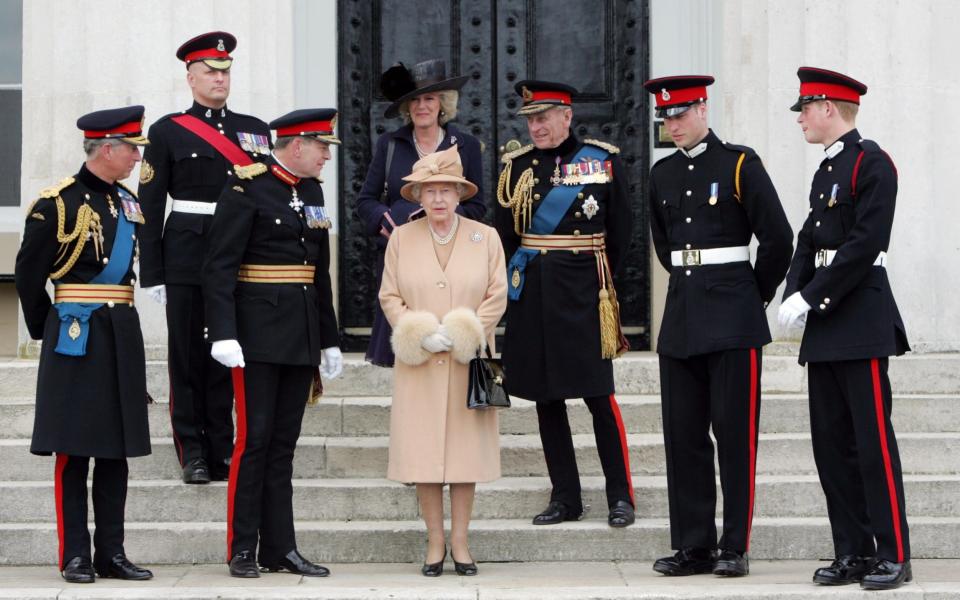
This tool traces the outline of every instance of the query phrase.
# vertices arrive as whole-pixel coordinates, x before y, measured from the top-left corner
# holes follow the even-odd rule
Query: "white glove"
[[[166,305],[167,299],[165,285],[164,284],[143,288],[144,290],[152,300],[161,305]]]
[[[237,340],[231,339],[227,340],[214,341],[211,348],[211,356],[220,363],[229,368],[239,367],[243,368],[245,365],[242,350]]]
[[[424,336],[421,342],[421,347],[429,352],[433,353],[448,352],[452,347],[452,341],[441,328],[437,332]]]
[[[343,361],[342,354],[338,346],[322,349],[322,359],[320,369],[321,375],[328,379],[334,379],[342,373],[343,367]]]
[[[805,326],[806,316],[811,307],[803,298],[800,292],[795,292],[782,303],[779,309],[778,316],[779,323],[783,326],[788,327],[802,328]]]

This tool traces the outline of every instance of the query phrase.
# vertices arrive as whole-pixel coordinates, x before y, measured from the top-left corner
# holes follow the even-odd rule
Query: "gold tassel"
[[[319,372],[319,368],[314,368],[313,374],[307,401],[307,405],[315,405],[319,403],[323,395],[323,386],[321,377]]]
[[[603,359],[611,359],[616,358],[619,342],[616,312],[607,289],[601,288],[599,292],[599,308],[601,343],[601,354]]]

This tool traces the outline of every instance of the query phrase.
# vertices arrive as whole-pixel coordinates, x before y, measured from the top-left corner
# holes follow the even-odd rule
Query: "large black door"
[[[650,348],[648,226],[644,200],[649,164],[648,98],[642,87],[648,71],[648,0],[607,0],[592,3],[573,0],[484,0],[439,2],[431,0],[338,0],[339,105],[343,142],[340,155],[340,241],[339,299],[344,348],[354,351],[365,349],[377,294],[373,271],[375,250],[352,215],[377,136],[402,124],[382,118],[388,103],[378,90],[379,74],[398,60],[408,65],[432,58],[444,58],[451,75],[469,74],[472,79],[461,91],[458,122],[485,143],[484,169],[488,206],[494,204],[500,152],[528,141],[525,118],[515,116],[520,100],[513,90],[513,82],[528,78],[564,81],[578,88],[582,94],[574,103],[574,128],[579,136],[596,138],[618,145],[629,174],[634,203],[634,237],[624,269],[616,281],[624,327],[634,349]]]

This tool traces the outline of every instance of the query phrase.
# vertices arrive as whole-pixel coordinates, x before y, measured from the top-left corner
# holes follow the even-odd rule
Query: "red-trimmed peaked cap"
[[[715,82],[714,77],[707,75],[682,75],[663,77],[649,80],[644,83],[644,88],[656,97],[656,117],[660,118],[677,116],[687,111],[692,105],[707,100],[707,87]]]
[[[517,115],[529,115],[539,113],[558,106],[571,106],[573,98],[579,93],[577,89],[566,84],[554,82],[534,80],[523,80],[514,85],[515,92],[522,97],[522,107],[518,110]]]
[[[340,140],[336,137],[335,130],[337,118],[337,111],[332,108],[318,108],[316,109],[300,109],[286,114],[270,122],[269,127],[276,131],[277,137],[296,136],[311,137],[329,144],[341,144]]]
[[[815,101],[827,99],[850,102],[859,105],[861,96],[867,93],[866,85],[850,77],[838,72],[812,67],[799,67],[797,75],[800,80],[800,89],[798,101],[791,107],[792,111],[799,112],[804,104]]]
[[[149,145],[148,139],[143,136],[144,106],[139,105],[96,111],[81,116],[77,121],[76,126],[83,131],[85,139],[116,139],[134,145],[142,146]]]
[[[236,47],[238,41],[232,34],[222,31],[214,31],[199,35],[183,43],[178,49],[176,55],[179,60],[184,61],[187,67],[198,61],[202,61],[209,67],[216,70],[226,70],[230,68],[233,60],[230,54]]]

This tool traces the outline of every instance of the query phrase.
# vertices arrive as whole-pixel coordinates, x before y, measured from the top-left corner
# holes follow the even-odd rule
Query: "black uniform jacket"
[[[146,147],[141,172],[139,193],[146,219],[141,235],[140,286],[148,287],[166,283],[200,285],[200,269],[212,216],[171,211],[164,227],[164,219],[167,195],[174,199],[207,202],[216,202],[235,166],[212,146],[170,119],[183,113],[172,113],[161,118],[150,127],[148,134],[151,144]],[[253,134],[265,137],[267,144],[271,138],[267,124],[254,117],[233,112],[228,109],[209,109],[195,102],[187,112],[224,134],[235,145],[241,145],[239,134]],[[248,151],[248,155],[255,161],[264,159],[264,153]]]
[[[321,349],[339,345],[329,269],[330,255],[328,229],[308,227],[305,207],[298,212],[290,206],[293,188],[268,171],[249,179],[231,178],[220,197],[210,230],[209,246],[203,266],[203,281],[208,341],[235,339],[239,341],[246,360],[287,365],[319,365],[321,357]],[[315,265],[314,285],[287,283],[250,283],[236,281],[240,264],[275,265]],[[306,206],[325,206],[322,189],[317,179],[302,179],[295,185],[299,199]],[[272,157],[263,162],[268,167],[278,164]]]
[[[31,452],[46,455],[54,452],[77,456],[120,458],[150,454],[147,406],[144,346],[137,309],[127,304],[105,305],[91,314],[85,356],[69,356],[54,352],[59,337],[60,321],[46,287],[49,275],[60,269],[66,260],[59,260],[57,192],[45,191],[28,213],[22,244],[16,259],[15,280],[27,327],[32,338],[43,340],[39,363],[35,418]],[[98,213],[103,227],[104,245],[98,257],[92,240],[88,240],[73,267],[57,281],[65,283],[87,283],[101,271],[112,250],[117,224],[109,209],[108,194],[117,211],[123,210],[116,187],[96,177],[83,166],[72,182],[58,191],[64,207],[64,231],[68,234],[74,230],[78,210],[85,202]],[[120,284],[134,285],[133,258]],[[76,242],[69,242],[67,256],[72,253]]]
[[[533,258],[526,268],[524,286],[519,300],[508,302],[503,356],[508,390],[512,395],[540,401],[608,395],[614,392],[612,361],[601,356],[599,311],[599,282],[596,258],[591,252],[551,251]],[[553,233],[557,235],[587,235],[606,232],[606,250],[612,271],[618,271],[631,240],[632,216],[626,170],[615,152],[609,155],[614,176],[610,183],[585,185]],[[570,163],[583,144],[571,131],[568,138],[556,148],[542,151],[531,146],[503,157],[512,161],[510,191],[523,171],[531,167],[534,174],[534,212],[539,208],[539,200],[553,189],[550,179],[556,166],[555,159],[559,156],[562,164]],[[497,205],[495,212],[495,225],[501,237],[508,261],[520,245],[520,236],[516,233],[511,209]],[[582,206],[591,195],[598,204],[598,212],[589,219]]]
[[[792,232],[776,191],[757,154],[748,147],[724,143],[711,130],[704,140],[708,148],[692,159],[679,150],[657,162],[652,168],[649,194],[652,237],[658,260],[671,273],[657,351],[663,355],[682,358],[728,349],[760,347],[772,341],[764,308],[773,297],[788,268],[792,249]],[[754,235],[759,242],[753,266],[748,262],[682,267],[672,267],[670,251],[747,246]],[[740,197],[736,197],[737,162],[743,158],[739,175]],[[711,189],[714,182],[717,186],[717,200],[711,204]]]
[[[873,265],[879,253],[889,247],[898,185],[896,169],[891,159],[875,142],[863,139],[855,128],[840,138],[844,150],[822,162],[813,179],[810,195],[810,212],[798,236],[797,247],[789,272],[784,298],[798,291],[812,308],[808,314],[799,357],[800,363],[860,359],[901,355],[910,349],[901,317],[894,299],[885,267]],[[838,250],[830,266],[816,268],[815,257],[820,249]],[[859,158],[855,197],[851,192],[853,173]],[[830,201],[834,185],[839,186],[832,207]]]

